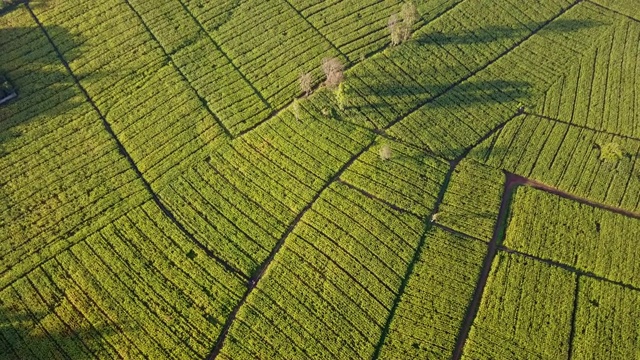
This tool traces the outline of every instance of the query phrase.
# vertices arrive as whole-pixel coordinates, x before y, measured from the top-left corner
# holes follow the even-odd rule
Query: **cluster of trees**
[[[419,18],[417,7],[414,2],[404,2],[399,13],[391,15],[388,22],[388,26],[391,38],[391,45],[395,46],[407,41],[411,38],[413,27]],[[339,58],[331,57],[322,59],[321,67],[326,79],[324,83],[329,89],[337,89],[344,79],[344,65]],[[313,75],[309,72],[301,74],[299,78],[300,87],[303,93],[307,96],[312,92],[314,80]]]
[[[391,41],[391,45],[395,46],[407,41],[411,38],[413,27],[419,18],[417,7],[414,2],[404,2],[399,13],[391,15],[388,22],[388,28],[390,32]],[[336,90],[336,96],[339,106],[343,109],[345,97],[343,84],[344,76],[344,65],[340,59],[335,57],[322,58],[321,67],[325,77],[324,85],[330,89]],[[314,79],[312,73],[308,72],[301,74],[299,78],[299,84],[304,96],[309,96],[313,90]],[[379,156],[383,160],[388,160],[391,156],[391,150],[388,145],[384,145],[380,150]],[[292,107],[293,112],[296,118],[299,119],[299,103],[295,100]]]
[[[324,73],[326,79],[324,85],[331,89],[336,89],[344,79],[344,65],[339,58],[331,57],[322,59],[321,67]],[[311,93],[314,80],[311,73],[304,73],[299,76],[299,81],[301,89],[305,94],[306,97]]]

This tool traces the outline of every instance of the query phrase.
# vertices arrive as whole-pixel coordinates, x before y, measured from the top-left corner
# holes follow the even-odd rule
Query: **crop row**
[[[512,49],[497,55],[492,49],[493,59],[483,65],[464,63],[464,67],[474,72],[463,81],[447,91],[444,95],[420,107],[390,129],[389,133],[396,137],[422,147],[427,147],[444,157],[452,159],[461,154],[484,135],[504,122],[522,106],[534,103],[553,83],[557,77],[571,67],[571,60],[579,60],[580,54],[587,52],[593,41],[599,38],[608,26],[604,21],[607,17],[594,5],[584,4],[577,5],[548,24],[535,23],[535,28],[529,31],[523,39],[518,30],[509,38]],[[558,48],[551,54],[546,50],[550,47]],[[473,70],[480,66],[479,71]]]
[[[207,163],[194,166],[162,190],[161,194],[180,222],[184,223],[197,238],[219,256],[247,274],[252,274],[267,256],[285,230],[298,214],[332,178],[335,174],[372,140],[372,134],[346,122],[340,122],[317,113],[316,107],[322,107],[323,97],[319,95],[301,102],[297,119],[293,113],[286,111],[247,134],[217,148]]]
[[[495,259],[483,296],[482,301],[464,348],[463,358],[561,358],[582,359],[605,358],[633,358],[640,348],[637,340],[639,332],[637,323],[640,292],[636,289],[628,288],[586,275],[579,274],[518,254],[500,252]]]
[[[481,242],[465,239],[436,228],[432,228],[426,235],[425,245],[414,267],[395,314],[380,354],[380,359],[451,358],[462,323],[472,296],[487,248]]]
[[[436,222],[454,230],[488,242],[492,239],[495,226],[498,216],[506,176],[501,171],[479,163],[473,160],[462,160],[454,170],[435,220]]]
[[[0,159],[1,213],[3,226],[0,235],[2,242],[0,256],[2,260],[0,288],[4,286],[74,242],[74,234],[87,223],[134,206],[144,197],[143,188],[102,125],[99,117],[86,101],[59,59],[42,31],[35,23],[24,6],[2,16],[3,47],[8,51],[0,53],[3,69],[19,89],[20,98],[0,108],[2,123],[2,155]]]
[[[162,46],[169,56],[205,103],[220,120],[223,125],[233,134],[266,118],[271,112],[271,106],[262,100],[261,96],[239,71],[218,45],[204,30],[201,25],[187,9],[179,1],[166,0],[152,4],[144,1],[130,0],[130,4],[138,11],[142,20]]]
[[[341,180],[356,187],[377,198],[425,218],[434,208],[439,193],[449,167],[448,163],[428,155],[420,151],[390,140],[378,139],[377,143],[359,157],[341,176]],[[383,154],[388,150],[389,155]],[[388,160],[384,156],[389,156]]]
[[[223,134],[223,130],[206,110],[187,81],[169,59],[159,43],[154,39],[128,3],[119,1],[109,1],[90,7],[77,1],[65,1],[33,9],[46,29],[69,29],[65,32],[51,31],[50,35],[78,79],[140,169],[151,182],[164,175],[168,170],[192,156],[206,145]]]
[[[632,211],[640,210],[640,178],[637,174],[638,170],[638,155],[640,151],[640,141],[611,135],[534,116],[523,116],[515,119],[492,137],[479,146],[474,153],[480,158],[486,159],[485,163],[544,183],[584,198]],[[622,156],[614,162],[601,160],[602,152],[601,147],[611,143],[617,144],[621,148]]]
[[[338,51],[319,33],[304,20],[292,6],[283,0],[259,4],[240,3],[216,28],[212,29],[205,25],[209,34],[220,46],[238,68],[273,108],[278,109],[288,103],[295,97],[301,94],[298,79],[300,73],[314,70],[315,79],[320,79],[319,65],[322,57],[338,55]],[[201,23],[206,23],[203,10],[195,10],[196,4],[186,4]],[[204,4],[204,8],[220,6],[216,4]]]
[[[580,277],[576,314],[575,335],[573,342],[571,358],[576,359],[611,358],[632,358],[640,353],[638,318],[640,318],[640,292],[587,277]]]
[[[594,0],[594,3],[598,4],[602,6],[625,15],[636,20],[640,20],[640,10],[632,0]]]
[[[377,51],[388,43],[389,35],[387,28],[387,21],[391,14],[399,12],[401,1],[389,1],[381,2],[370,0],[365,1],[323,2],[298,1],[292,0],[291,2],[304,17],[351,61],[357,61],[360,57]]]
[[[396,0],[383,2],[368,0],[356,3],[346,4],[323,2],[312,4],[306,1],[290,1],[310,23],[344,54],[351,61],[357,61],[359,57],[376,51],[388,44],[389,34],[387,27],[387,21],[391,15],[399,11],[401,2]]]
[[[415,216],[393,210],[387,206],[339,183],[335,183],[325,190],[309,211],[304,214],[257,286],[238,313],[221,353],[224,358],[240,358],[248,355],[267,358],[331,357],[340,358],[363,357],[373,353],[408,266],[414,254],[423,229],[423,223]]]
[[[218,264],[192,245],[162,214],[153,203],[147,203],[44,264],[0,293],[4,326],[0,330],[0,334],[9,346],[3,350],[21,357],[40,357],[103,358],[165,357],[186,358],[201,357],[209,351],[227,315],[244,290],[242,280],[227,272]]]
[[[463,2],[419,30],[414,36],[415,40],[395,49],[391,49],[364,62],[349,73],[346,83],[353,82],[353,94],[350,101],[350,105],[357,108],[366,108],[368,116],[383,127],[404,116],[434,96],[443,92],[451,86],[492,61],[508,48],[532,32],[517,18],[522,15],[517,7],[499,2]],[[477,33],[479,25],[465,14],[475,14],[491,26],[511,29],[505,39],[495,39],[488,36],[484,39],[475,39],[473,34]],[[560,9],[554,9],[537,15],[543,21],[553,16]],[[528,7],[537,7],[545,8],[548,4],[527,4]],[[452,38],[441,39],[443,33]],[[419,59],[430,59],[423,62]],[[528,8],[524,11],[532,11]]]
[[[607,279],[632,285],[640,289],[640,270],[636,261],[638,254],[632,239],[640,233],[640,220],[559,197],[546,192],[524,187],[517,190],[514,196],[504,246],[542,258],[569,265],[585,272],[592,273]],[[529,204],[536,204],[535,208]]]
[[[616,26],[604,37],[564,76],[560,77],[545,95],[544,101],[538,105],[537,113],[571,123],[602,131],[640,138],[640,95],[636,90],[640,85],[640,31],[640,23],[625,19],[616,22]]]
[[[485,288],[480,306],[464,348],[463,359],[500,358],[556,359],[568,357],[575,289],[577,285],[577,276],[568,271],[517,255],[500,252],[495,259]]]

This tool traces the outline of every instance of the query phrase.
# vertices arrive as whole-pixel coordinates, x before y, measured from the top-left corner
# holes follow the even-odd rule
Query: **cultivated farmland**
[[[14,359],[640,359],[640,22],[638,0],[293,0],[37,0],[5,0],[0,7],[0,359]]]

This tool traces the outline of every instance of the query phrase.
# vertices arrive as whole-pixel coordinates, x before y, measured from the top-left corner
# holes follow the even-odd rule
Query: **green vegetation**
[[[479,310],[470,333],[464,352],[464,358],[475,359],[513,359],[517,358],[546,359],[568,358],[569,349],[571,322],[576,284],[576,276],[567,271],[517,255],[500,252],[493,264]]]
[[[598,144],[600,151],[600,160],[610,164],[614,164],[621,160],[624,157],[625,153],[618,143],[614,142],[609,142],[604,144]]]
[[[436,222],[457,231],[487,242],[492,238],[504,188],[505,176],[503,171],[480,164],[473,160],[464,160],[458,164],[454,170],[438,214]]]
[[[309,356],[319,358],[332,355],[340,358],[369,357],[375,350],[376,344],[422,234],[423,225],[419,218],[399,212],[344,185],[337,183],[325,190],[311,209],[305,213],[260,283],[238,315],[238,321],[231,327],[228,340],[220,353],[229,359],[248,357],[246,346],[258,357],[288,359]]]
[[[0,359],[98,358],[277,359],[550,358],[637,358],[640,282],[635,240],[640,232],[640,17],[636,0],[463,1],[343,0],[204,1],[200,0],[50,0],[2,2],[0,21]]]
[[[640,333],[638,322],[640,306],[640,294],[637,290],[633,290],[605,282],[595,280],[591,278],[581,278],[576,317],[575,341],[571,358],[578,359],[603,358],[636,358],[640,350],[640,344],[638,340]]]
[[[638,41],[628,41],[640,37],[640,24],[636,21],[621,16],[611,29],[603,34],[593,47],[546,91],[543,101],[539,101],[536,112],[575,125],[585,126],[591,129],[638,138],[640,134],[638,100],[633,89],[637,89],[639,81],[636,69],[639,46]],[[618,1],[595,1],[613,3]]]
[[[356,159],[352,165],[347,168],[340,178],[343,182],[352,185],[373,196],[406,211],[414,213],[423,218],[434,210],[440,188],[445,180],[448,164],[441,160],[396,142],[380,139],[371,148]]]
[[[509,248],[542,258],[569,265],[581,270],[611,280],[631,285],[640,288],[640,265],[637,260],[639,255],[635,245],[630,239],[634,239],[640,232],[640,219],[634,218],[559,197],[542,191],[529,188],[519,188],[514,196],[504,245]],[[530,205],[536,203],[536,208]]]
[[[493,136],[475,149],[472,156],[489,166],[502,169],[531,178],[578,196],[633,212],[640,210],[640,194],[637,190],[640,186],[640,180],[635,169],[639,169],[640,139],[619,136],[530,115],[516,117]],[[615,142],[628,151],[632,156],[624,156],[614,164],[606,163],[600,159],[601,151],[598,144]]]
[[[379,358],[388,359],[449,358],[455,345],[456,338],[479,275],[481,263],[487,248],[479,242],[462,238],[439,229],[435,229],[426,233],[426,238],[423,250],[415,266],[390,327],[389,334],[386,339]]]

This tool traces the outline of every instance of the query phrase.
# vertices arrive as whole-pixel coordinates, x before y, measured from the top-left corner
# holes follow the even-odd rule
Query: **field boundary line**
[[[433,226],[439,228],[444,231],[448,232],[454,235],[472,240],[483,243],[483,244],[487,245],[488,243],[487,241],[465,233],[454,229],[445,225],[435,222],[433,222]]]
[[[421,237],[411,260],[408,265],[390,311],[388,315],[371,359],[374,360],[379,359],[383,347],[390,330],[396,311],[400,304],[406,288],[413,272],[415,266],[422,254],[423,248],[427,241],[427,237],[429,230],[433,227],[432,223],[429,219],[438,212],[439,208],[442,203],[445,194],[454,171],[456,167],[456,163],[450,163],[449,168],[445,176],[435,203],[434,208],[431,212],[431,216],[425,218],[419,217],[424,223]]]
[[[184,3],[182,0],[178,0],[180,4],[185,11],[198,26],[203,33],[223,56],[226,58],[229,63],[233,68],[241,77],[255,93],[256,96],[266,105],[268,109],[273,109],[270,103],[265,99],[263,95],[246,76],[234,62],[232,57],[231,57],[225,52],[217,41],[213,37],[204,27],[203,25],[190,10]],[[231,139],[235,137],[231,135]]]
[[[626,139],[631,140],[640,141],[640,138],[632,136],[614,133],[609,131],[596,129],[583,125],[576,124],[563,120],[535,113],[525,111],[524,114],[529,116],[541,118],[549,121],[561,124],[568,125],[568,126],[582,129],[596,132],[601,134],[605,134]]]
[[[378,201],[394,210],[398,212],[412,215],[420,219],[423,219],[423,216],[415,213],[409,210],[402,208],[367,191],[340,178],[337,181],[337,182],[344,185],[349,188],[360,193],[368,198]]]
[[[543,258],[520,251],[516,250],[501,245],[497,248],[502,251],[524,257],[547,264],[547,265],[557,267],[567,271],[578,275],[587,277],[622,287],[629,290],[640,292],[640,287],[629,284],[619,281],[614,280],[598,275],[592,272],[584,271],[569,265],[552,260]]]
[[[555,15],[540,24],[540,26],[521,39],[517,41],[504,51],[499,54],[495,57],[473,71],[461,78],[430,98],[425,101],[418,103],[405,114],[395,119],[385,126],[383,128],[384,132],[397,123],[411,115],[427,104],[431,103],[454,89],[501,59],[537,34],[551,23],[584,0],[576,0],[566,8],[561,10]]]
[[[640,220],[640,213],[632,211],[615,206],[588,199],[588,198],[576,195],[536,180],[525,177],[512,173],[507,172],[510,176],[514,177],[517,184],[530,187],[539,190],[570,200],[586,205],[590,206],[628,217]]]
[[[348,169],[358,158],[375,144],[375,137],[359,151],[355,154],[331,177],[298,214],[289,225],[276,244],[269,255],[263,262],[259,268],[255,273],[248,281],[248,286],[246,291],[227,319],[212,351],[205,358],[209,360],[216,359],[220,352],[223,346],[231,326],[235,319],[239,310],[246,302],[253,289],[255,289],[271,263],[284,244],[286,240],[298,224],[307,211],[310,210],[315,203],[329,186],[338,180],[344,171]]]
[[[213,118],[216,123],[221,127],[223,131],[228,137],[232,137],[230,131],[226,128],[222,122],[213,112],[207,104],[207,102],[198,92],[189,81],[180,68],[173,60],[173,59],[167,52],[155,35],[148,26],[140,14],[130,2],[129,0],[124,0],[124,1],[137,17],[141,24],[149,35],[162,51],[167,59],[170,60],[171,65],[179,74],[188,86],[191,89],[207,111]]]
[[[280,109],[274,110],[270,116],[258,122],[246,129],[238,133],[234,138],[242,136],[254,130],[263,124],[274,118],[283,112],[289,109],[295,101],[306,98],[304,94],[295,98],[288,103],[282,106]],[[356,61],[346,64],[344,70],[345,76],[348,76],[348,71],[368,59],[378,56],[390,47],[390,40],[378,49],[371,52],[366,55],[364,60],[360,61]],[[412,33],[415,34],[430,23],[452,10],[459,5],[466,2],[468,0],[461,0],[443,10],[443,11],[437,14],[435,18],[428,22],[423,20],[419,28]],[[377,129],[373,123],[374,129],[366,128],[368,131],[372,131],[381,136],[386,137],[391,136],[381,131],[384,129]],[[324,87],[324,82],[321,82],[312,88],[310,96],[315,92]],[[358,124],[352,123],[350,123],[356,125]],[[341,54],[342,52],[338,49]]]
[[[413,258],[409,265],[395,299],[384,328],[373,355],[372,359],[378,359],[389,331],[396,310],[399,305],[407,283],[413,272],[413,268],[422,252],[422,248],[426,241],[427,232],[433,227],[439,227],[446,231],[451,231],[455,234],[463,235],[464,237],[479,241],[486,245],[487,242],[459,232],[430,221],[430,218],[435,214],[437,214],[442,203],[452,176],[460,161],[466,157],[470,151],[471,151],[485,140],[503,128],[508,123],[522,114],[522,110],[518,109],[515,113],[504,122],[489,131],[484,135],[474,144],[464,150],[462,154],[453,160],[449,160],[449,169],[445,175],[444,180],[434,206],[431,216],[426,218],[419,217],[425,222],[425,225],[422,236]],[[506,181],[505,188],[508,182]],[[491,246],[491,241],[488,245]]]
[[[517,180],[513,178],[510,173],[505,172],[505,182],[499,211],[492,238],[488,245],[488,251],[483,263],[483,267],[477,282],[471,302],[468,307],[466,314],[459,332],[452,358],[454,360],[458,360],[462,357],[463,350],[471,328],[480,306],[480,304],[495,257],[499,248],[498,244],[503,238],[506,228],[507,217],[514,188],[518,185]]]
[[[110,123],[106,119],[72,70],[55,43],[43,25],[32,10],[28,3],[24,4],[33,19],[46,37],[53,48],[59,59],[77,86],[93,109],[99,116],[103,126],[115,143],[117,148],[121,154],[128,162],[130,166],[142,183],[143,187],[149,194],[154,202],[160,209],[165,216],[174,223],[183,234],[210,257],[214,259],[228,271],[246,279],[247,275],[229,264],[221,258],[216,255],[190,233],[186,229],[164,205],[145,178],[111,127]]]
[[[349,61],[349,59],[333,42],[328,39],[324,33],[323,33],[318,29],[304,16],[302,14],[296,7],[291,4],[290,0],[283,0],[293,11],[297,13],[300,18],[305,22],[329,44],[342,56],[348,61]]]
[[[629,20],[640,23],[640,19],[636,19],[635,17],[625,14],[617,10],[608,7],[591,0],[584,0],[600,8],[614,13],[629,19]]]

